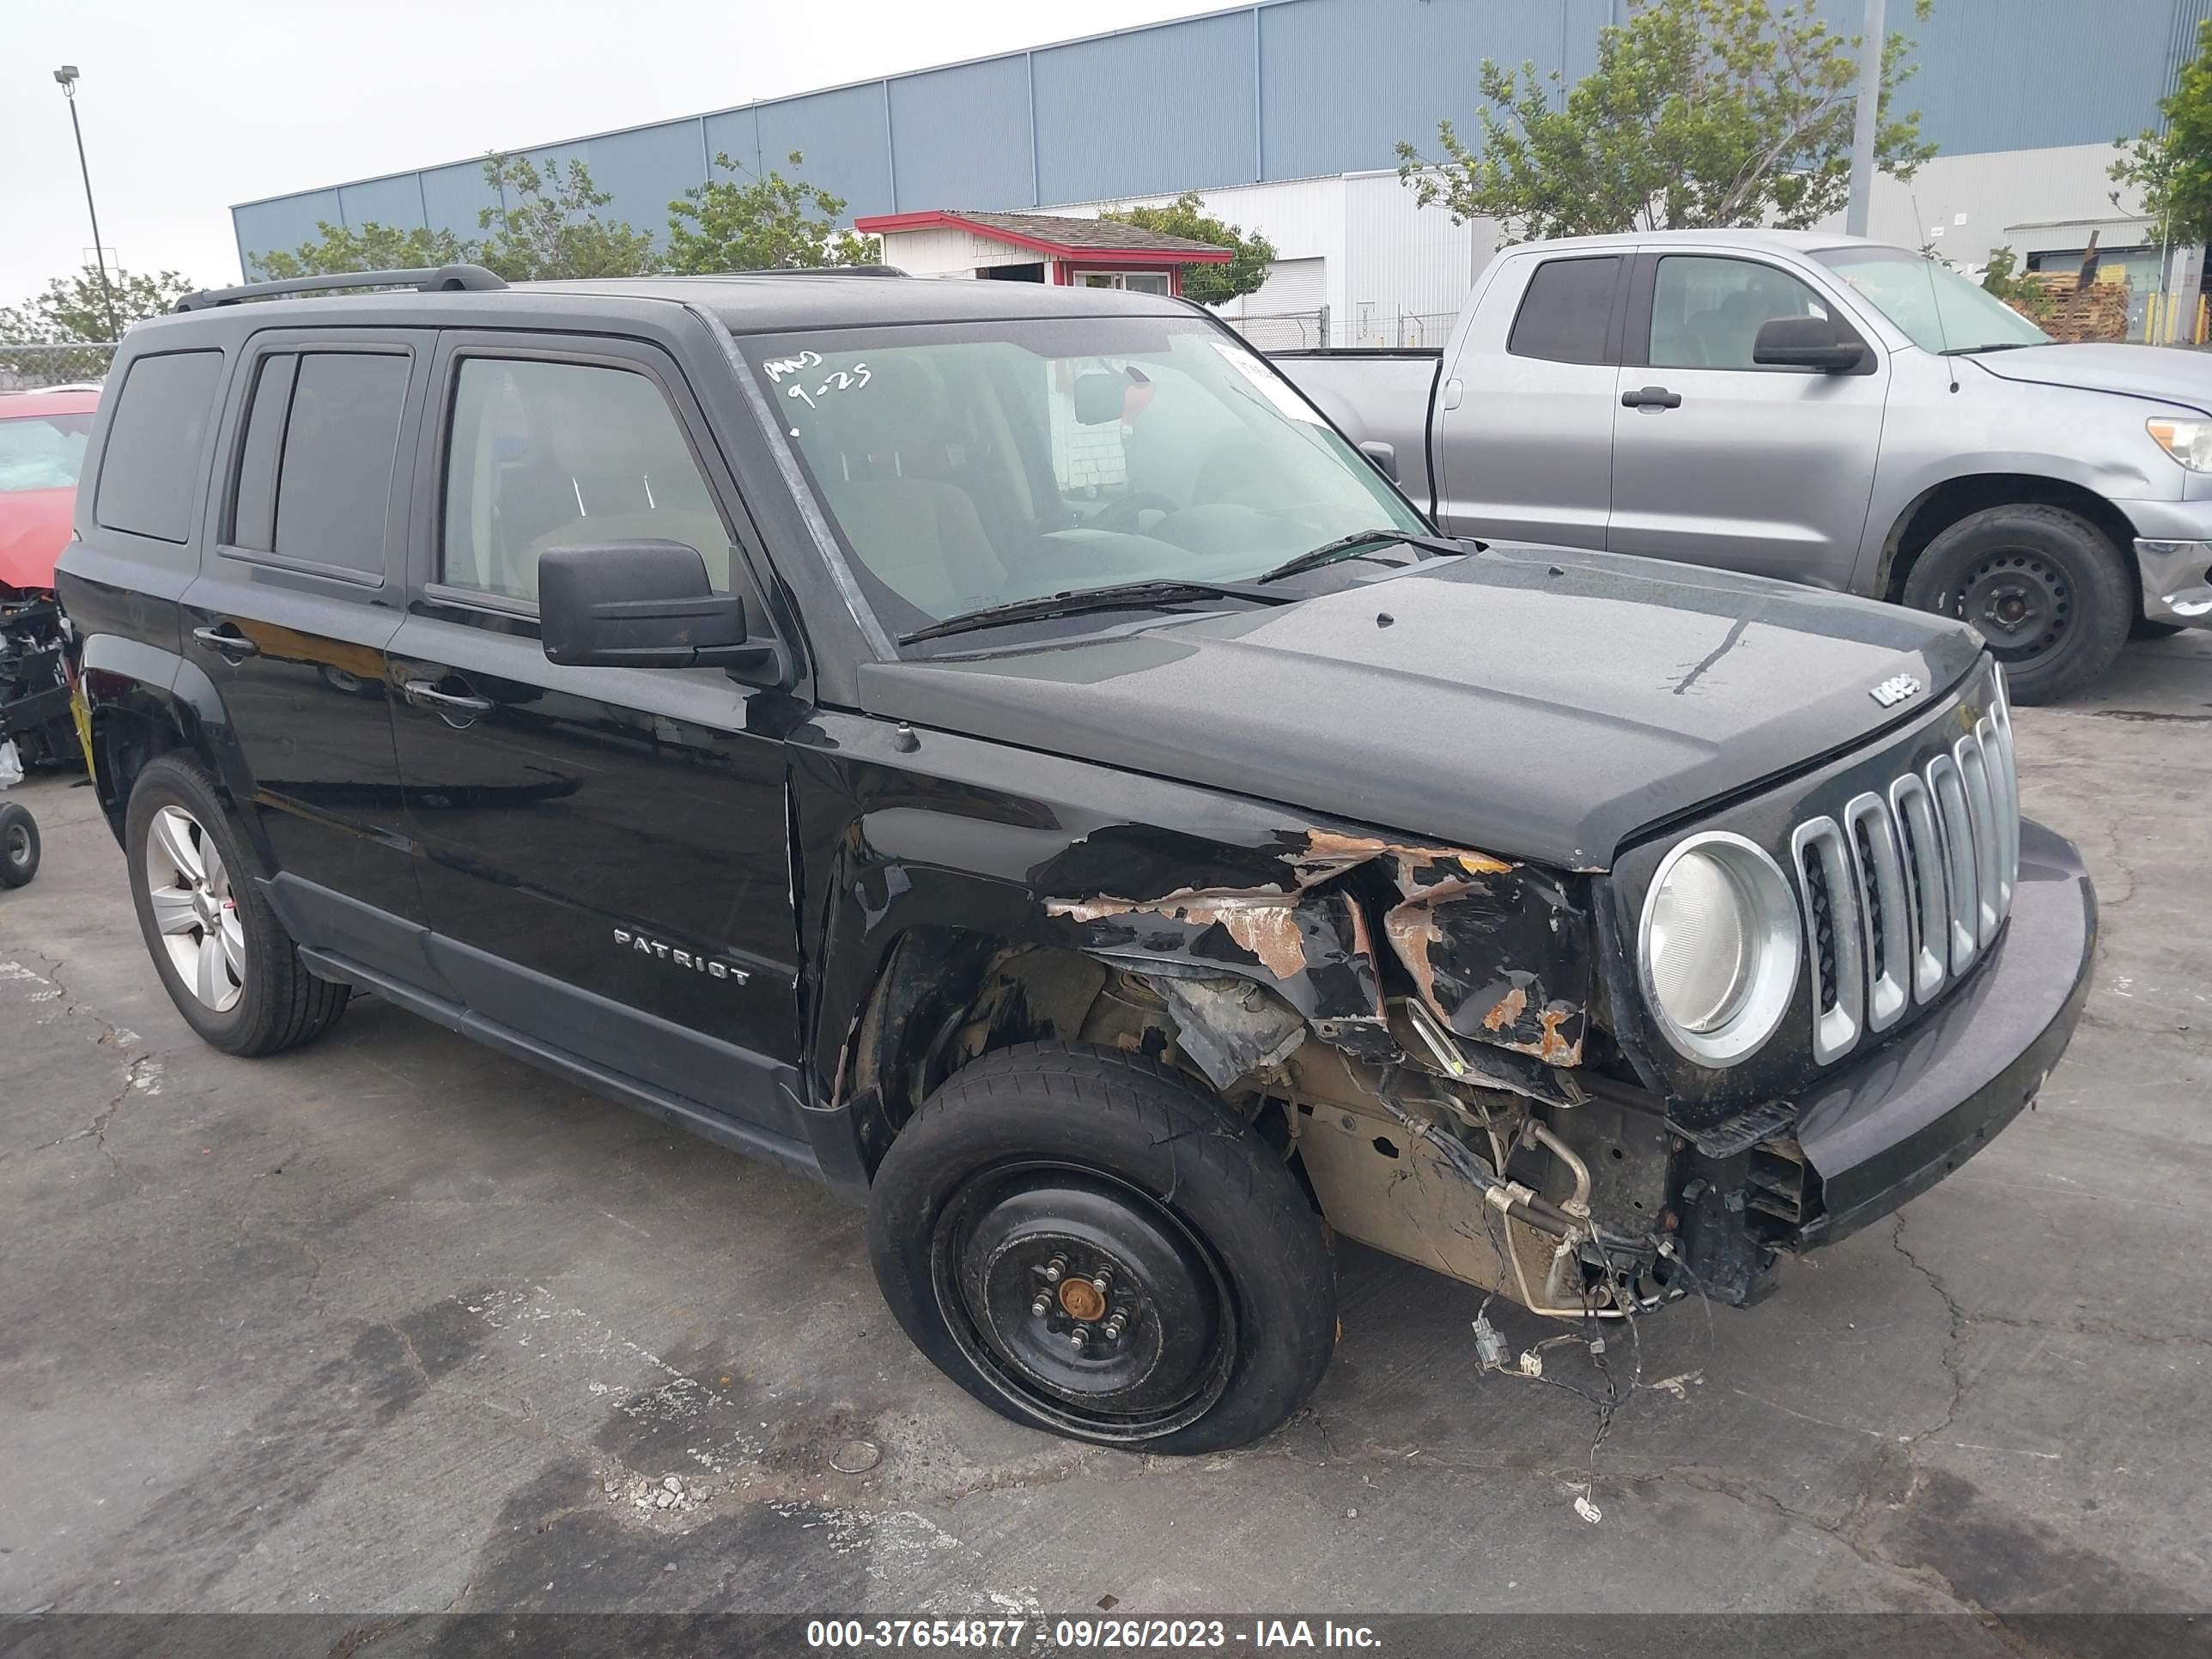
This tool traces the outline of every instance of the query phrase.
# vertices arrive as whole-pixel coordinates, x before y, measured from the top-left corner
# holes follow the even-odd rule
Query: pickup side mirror
[[[775,657],[777,648],[770,642],[749,643],[743,599],[713,592],[701,553],[690,545],[666,540],[638,540],[546,550],[538,562],[540,630],[544,655],[557,665],[650,667],[743,665]]]
[[[1858,369],[1865,361],[1867,348],[1856,339],[1846,337],[1830,318],[1817,316],[1773,318],[1760,325],[1753,343],[1753,360],[1757,365],[1813,369],[1832,374]]]
[[[1358,451],[1394,483],[1401,482],[1394,444],[1383,441],[1370,440],[1358,443]]]

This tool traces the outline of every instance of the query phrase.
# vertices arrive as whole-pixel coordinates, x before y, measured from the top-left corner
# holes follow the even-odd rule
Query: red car
[[[100,397],[97,388],[74,387],[0,394],[0,739],[13,739],[24,763],[70,760],[76,751],[70,720],[58,612],[52,591],[56,562],[70,534],[76,487]]]

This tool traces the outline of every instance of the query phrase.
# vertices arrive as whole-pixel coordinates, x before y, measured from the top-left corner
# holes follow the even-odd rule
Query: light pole
[[[53,78],[62,87],[69,107],[94,238],[94,251],[109,326],[110,340],[119,340],[121,331],[116,308],[114,294],[105,266],[105,257],[82,136],[82,130],[74,101],[75,88],[80,74],[76,65],[64,65],[53,71]]]
[[[1878,114],[1884,46],[1884,0],[1865,0],[1845,227],[1847,235],[1864,236],[1869,234],[1870,198],[1875,168]]]

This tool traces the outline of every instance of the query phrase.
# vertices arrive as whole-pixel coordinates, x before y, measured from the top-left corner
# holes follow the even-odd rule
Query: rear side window
[[[1621,261],[1618,257],[1550,259],[1539,265],[1522,299],[1509,338],[1508,349],[1511,355],[1572,363],[1597,364],[1608,361],[1606,344],[1616,282]]]
[[[137,357],[129,365],[109,426],[94,505],[94,520],[102,528],[182,544],[190,536],[204,447],[214,414],[223,358],[220,350],[206,349]]]
[[[268,356],[259,368],[248,410],[228,542],[235,547],[355,574],[378,577],[384,572],[387,509],[410,368],[407,354],[316,351]]]

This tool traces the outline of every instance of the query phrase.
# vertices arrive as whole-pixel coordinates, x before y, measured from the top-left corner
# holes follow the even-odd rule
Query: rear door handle
[[[495,706],[491,700],[483,696],[450,693],[440,690],[435,683],[428,680],[416,679],[404,682],[402,689],[404,698],[410,704],[443,714],[454,714],[475,716],[489,713]]]
[[[259,647],[252,641],[232,630],[228,623],[219,626],[196,627],[191,632],[195,641],[222,655],[228,660],[237,661],[259,655]]]
[[[1631,408],[1652,407],[1662,409],[1673,409],[1680,407],[1682,402],[1681,396],[1661,386],[1652,386],[1624,392],[1620,398],[1621,405]]]

